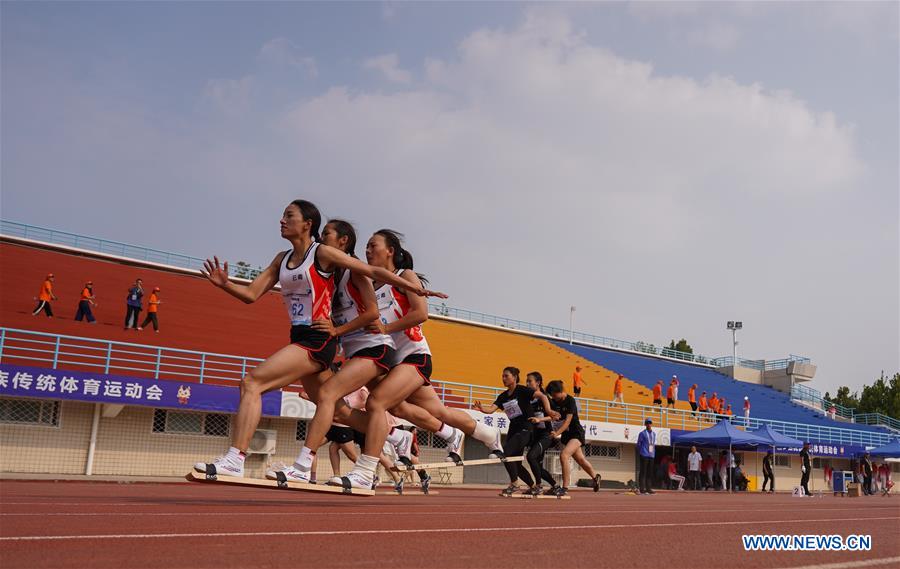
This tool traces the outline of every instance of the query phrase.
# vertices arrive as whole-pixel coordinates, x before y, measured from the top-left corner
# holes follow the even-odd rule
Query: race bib
[[[508,417],[512,419],[522,416],[522,411],[519,405],[517,400],[511,400],[503,403],[503,408]]]
[[[534,417],[538,419],[542,419],[544,416],[543,412],[539,411],[538,411],[534,413]],[[536,422],[536,427],[542,429],[546,428],[544,422],[538,422],[537,424]]]
[[[137,295],[136,294],[132,294],[131,297],[132,300],[136,300],[137,299]]]
[[[311,317],[306,312],[306,299],[309,295],[294,294],[289,297],[289,310],[292,325],[311,325]]]
[[[561,420],[551,420],[551,427],[553,431],[557,431],[561,428],[565,421]]]

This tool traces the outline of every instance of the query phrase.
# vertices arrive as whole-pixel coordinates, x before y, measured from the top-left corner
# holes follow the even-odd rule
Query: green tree
[[[693,350],[689,343],[683,338],[676,343],[673,338],[668,347],[670,349],[682,352],[693,354]]]
[[[845,407],[856,407],[860,404],[856,394],[851,394],[849,387],[843,386],[838,388],[836,396],[832,398],[827,391],[824,398],[826,400]]]
[[[860,396],[857,412],[862,413],[880,413],[895,418],[900,418],[900,373],[895,374],[892,378],[887,379],[882,371],[881,376],[871,386],[864,385]]]

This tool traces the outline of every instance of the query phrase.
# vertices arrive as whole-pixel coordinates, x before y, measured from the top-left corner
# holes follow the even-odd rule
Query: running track
[[[576,491],[571,501],[533,501],[500,499],[495,490],[439,489],[440,495],[355,497],[183,483],[168,484],[4,481],[0,487],[0,564],[5,568],[69,567],[109,569],[131,567],[235,568],[240,567],[344,567],[517,568],[603,568],[664,567],[668,569],[814,567],[828,569],[849,569],[855,567],[900,567],[900,498],[794,498],[789,496],[659,493],[653,497]],[[739,538],[743,533],[838,534],[871,534],[874,546],[871,552],[744,552]]]

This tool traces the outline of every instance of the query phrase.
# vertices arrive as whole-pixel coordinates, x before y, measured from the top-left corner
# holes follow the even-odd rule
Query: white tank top
[[[320,243],[314,242],[309,248],[299,266],[293,269],[288,267],[292,251],[288,251],[283,257],[280,268],[279,277],[281,292],[292,326],[300,325],[309,326],[313,320],[330,319],[332,299],[334,291],[334,281],[332,273],[321,272],[315,265],[316,253]]]
[[[351,271],[344,269],[337,285],[332,311],[332,318],[335,326],[341,326],[357,318],[365,309],[361,294],[351,280]],[[390,335],[370,333],[363,328],[349,333],[339,338],[346,358],[363,349],[385,345],[394,348],[395,344]],[[386,313],[391,307],[391,301],[378,301],[378,305],[380,317],[384,318]]]
[[[408,356],[415,354],[431,354],[429,346],[425,338],[420,325],[391,334],[394,342],[396,353],[396,362],[400,362]],[[410,309],[410,304],[404,292],[396,290],[390,284],[383,284],[376,292],[376,298],[380,306],[389,301],[390,308],[382,312],[382,323],[387,324],[395,322],[407,314]],[[398,269],[396,273],[400,277],[406,269]]]

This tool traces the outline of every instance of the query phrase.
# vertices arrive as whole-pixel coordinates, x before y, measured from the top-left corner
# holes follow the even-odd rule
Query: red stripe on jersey
[[[358,289],[351,280],[348,280],[347,285],[347,291],[357,306],[357,314],[362,314],[366,309],[365,303],[363,302],[360,291]],[[348,278],[352,279],[352,276]]]
[[[334,290],[334,281],[333,277],[323,278],[314,267],[310,267],[309,273],[310,283],[313,289],[313,294],[314,302],[313,307],[312,320],[330,320],[331,316],[332,298]]]
[[[408,314],[410,308],[410,304],[406,294],[392,287],[392,293],[396,302],[401,307],[399,312],[395,310],[395,313],[399,319]],[[417,342],[421,341],[425,338],[421,330],[421,326],[417,324],[417,326],[404,330],[405,335],[412,341]]]

